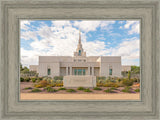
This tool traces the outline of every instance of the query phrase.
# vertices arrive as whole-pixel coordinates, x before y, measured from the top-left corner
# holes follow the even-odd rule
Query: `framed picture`
[[[159,0],[151,1],[153,0],[125,1],[121,0],[115,1],[102,0],[98,1],[77,1],[73,0],[65,1],[64,0],[58,1],[54,0],[50,1],[40,1],[36,0],[24,1],[6,1],[1,0],[1,57],[1,70],[0,74],[1,78],[1,119],[59,119],[114,119],[159,119],[159,80],[159,39]]]
[[[140,20],[103,20],[65,20],[21,20],[20,23],[20,52],[21,57],[20,74],[20,100],[91,100],[140,100],[140,58],[139,60],[140,52]]]

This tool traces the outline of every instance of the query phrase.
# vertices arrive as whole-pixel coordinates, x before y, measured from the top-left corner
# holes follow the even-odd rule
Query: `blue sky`
[[[29,20],[21,20],[20,27],[21,37],[20,35],[21,43],[21,63],[26,66],[31,65],[38,65],[38,56],[73,56],[73,53],[76,49],[78,41],[79,35],[79,29],[81,32],[82,44],[84,49],[86,52],[87,56],[121,56],[122,60],[122,65],[139,65],[139,54],[140,48],[139,50],[140,38],[140,22],[133,20],[120,20],[100,21],[94,20],[90,21],[78,20],[77,21],[61,20],[54,21],[48,20],[37,20],[33,21]]]

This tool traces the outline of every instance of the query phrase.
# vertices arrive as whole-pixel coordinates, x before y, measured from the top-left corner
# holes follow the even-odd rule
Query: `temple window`
[[[79,56],[81,56],[81,50],[79,50]]]
[[[112,75],[112,69],[110,67],[109,71],[109,75]]]
[[[49,76],[50,74],[51,76],[51,69],[49,67],[47,71]]]

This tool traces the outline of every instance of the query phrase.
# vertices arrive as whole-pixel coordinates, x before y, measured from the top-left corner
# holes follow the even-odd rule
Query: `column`
[[[92,75],[94,75],[94,67],[92,67]]]
[[[90,67],[88,67],[88,75],[90,75]]]
[[[70,67],[70,75],[72,75],[72,67]]]
[[[66,68],[66,75],[68,75],[68,65]]]

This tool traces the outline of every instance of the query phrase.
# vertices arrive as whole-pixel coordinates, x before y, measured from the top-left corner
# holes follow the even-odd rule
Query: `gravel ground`
[[[93,88],[91,88],[89,89],[93,92],[85,92],[82,90],[77,90],[77,88],[65,88],[68,89],[72,89],[76,90],[76,92],[72,92],[73,95],[74,94],[118,94],[116,93],[123,94],[127,94],[123,92],[120,91],[123,89],[124,89],[124,87],[120,87],[116,89],[118,90],[114,90],[113,89],[114,93],[107,93],[103,91],[107,89],[111,87],[99,87],[103,90],[93,90]],[[28,82],[21,82],[20,85],[20,92],[23,93],[31,93],[31,90],[33,89],[29,89],[27,90],[24,88],[30,87],[34,88],[34,84],[36,83]],[[42,90],[43,91],[38,93],[41,94],[41,93],[56,94],[71,94],[71,93],[66,91],[67,90],[60,90],[56,92],[49,93],[45,90],[43,89],[45,88],[38,88]],[[132,92],[128,94],[135,94],[137,93],[133,91],[138,88],[140,87],[132,87]],[[60,87],[53,87],[53,88],[58,90]]]

